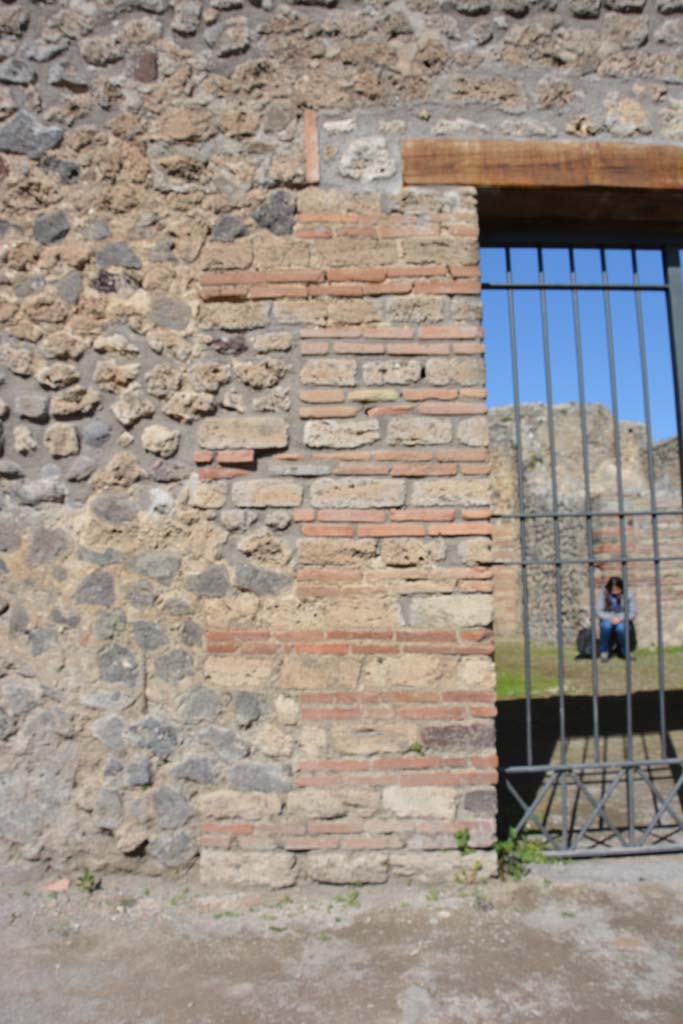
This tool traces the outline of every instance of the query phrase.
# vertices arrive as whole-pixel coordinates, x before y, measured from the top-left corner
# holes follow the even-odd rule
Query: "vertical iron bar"
[[[627,733],[626,756],[629,761],[633,761],[633,713],[631,664],[629,634],[630,612],[628,598],[628,571],[624,511],[624,501],[619,418],[613,331],[608,282],[604,247],[600,247],[600,252],[609,370],[610,387],[613,419],[619,526],[620,550],[620,562],[622,567],[625,638],[626,698],[626,723]],[[634,802],[632,769],[627,769],[627,794],[629,841],[633,845],[634,837]]]
[[[650,495],[656,612],[659,701],[659,717],[661,756],[665,758],[667,750],[666,701],[665,694],[664,652],[663,623],[659,534],[659,525],[657,515],[657,505],[649,391],[649,381],[641,296],[639,292],[639,276],[635,249],[631,249],[632,266],[635,289],[636,314],[642,379],[647,449],[648,477]]]
[[[579,397],[583,472],[584,479],[587,553],[588,560],[590,617],[590,627],[593,639],[591,647],[592,689],[592,716],[594,761],[600,761],[599,738],[599,703],[597,649],[595,638],[596,616],[595,581],[595,567],[594,563],[592,505],[590,483],[590,471],[583,354],[580,326],[580,314],[574,257],[574,248],[569,248],[570,268],[570,279],[572,286],[573,314]]]
[[[683,486],[683,284],[678,246],[667,246],[664,250],[667,280],[667,296],[672,344],[672,354],[676,409],[677,414],[679,457],[681,472],[681,481]]]
[[[518,509],[519,513],[521,576],[522,574],[522,605],[524,649],[525,695],[525,719],[527,764],[533,764],[532,692],[531,685],[529,606],[527,560],[526,513],[525,498],[519,384],[519,376],[512,275],[510,255],[510,247],[506,245],[506,278],[508,289],[508,303],[515,428],[517,455]]]
[[[563,636],[563,620],[561,557],[561,543],[558,514],[559,510],[558,501],[557,470],[553,405],[552,376],[548,326],[547,303],[542,249],[539,245],[537,252],[538,258],[542,332],[546,398],[548,439],[550,458],[553,531],[553,541],[555,560],[556,625],[558,649],[557,660],[558,669],[560,754],[562,766],[567,765],[566,707],[565,694]],[[567,846],[567,787],[563,772],[563,783],[561,796],[562,814],[563,846]]]

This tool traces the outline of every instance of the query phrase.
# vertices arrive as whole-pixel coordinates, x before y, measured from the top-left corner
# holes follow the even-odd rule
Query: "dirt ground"
[[[683,1016],[683,855],[537,865],[525,880],[427,888],[403,881],[357,890],[346,887],[324,887],[268,893],[220,894],[190,879],[173,882],[119,876],[103,878],[100,890],[88,895],[73,884],[61,894],[40,891],[46,879],[6,869],[0,883],[0,1019],[8,1024],[287,1024],[359,1024],[520,1024],[551,1016],[557,1024],[625,1024],[642,1021],[681,1024]]]

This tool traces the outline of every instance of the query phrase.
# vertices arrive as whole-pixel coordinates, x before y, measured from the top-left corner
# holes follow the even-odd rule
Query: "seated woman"
[[[616,647],[617,654],[622,659],[626,657],[626,644],[630,642],[630,625],[628,629],[625,620],[623,584],[622,578],[614,576],[609,578],[603,589],[599,593],[596,609],[600,625],[600,661],[607,661],[613,648]],[[630,623],[634,621],[636,614],[636,604],[634,596],[629,591],[628,596],[628,610]]]

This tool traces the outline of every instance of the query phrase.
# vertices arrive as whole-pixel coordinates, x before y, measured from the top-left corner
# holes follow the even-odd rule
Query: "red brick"
[[[416,294],[437,294],[446,295],[469,294],[478,294],[481,289],[479,282],[474,280],[450,281],[419,281],[415,283],[414,290]]]
[[[380,284],[367,284],[363,286],[363,294],[367,296],[374,296],[404,294],[410,294],[413,290],[413,281],[402,281],[396,280]]]
[[[252,824],[244,823],[229,823],[231,824],[212,822],[203,822],[201,826],[202,833],[207,834],[240,835],[247,835],[253,833],[254,829]]]
[[[384,770],[425,770],[439,767],[442,763],[442,758],[435,756],[405,756],[403,757],[383,757],[377,758],[374,762],[374,767]]]
[[[414,335],[414,327],[399,327],[381,326],[377,327],[367,326],[363,330],[363,337],[371,339],[377,339],[390,340],[394,341],[411,339]]]
[[[441,462],[443,463],[425,464],[406,464],[398,463],[393,466],[391,472],[391,476],[427,477],[446,476],[457,476],[458,468],[457,464]]]
[[[323,281],[325,273],[321,270],[303,268],[298,269],[268,270],[264,276],[265,280],[270,283],[317,283]]]
[[[499,758],[497,754],[493,753],[494,754],[482,755],[472,755],[471,760],[473,767],[478,768],[497,768],[499,764]]]
[[[347,654],[349,649],[348,644],[337,642],[319,642],[317,643],[309,643],[299,644],[295,647],[298,653],[318,655],[338,655]]]
[[[332,230],[328,227],[319,226],[321,227],[309,227],[305,228],[295,227],[294,232],[295,237],[299,239],[309,239],[313,240],[318,239],[328,239],[332,238]]]
[[[293,512],[293,522],[303,522],[310,523],[315,519],[315,515],[314,511],[307,509],[295,509]]]
[[[434,524],[429,526],[428,530],[429,536],[491,536],[492,530],[490,523],[466,522],[458,522],[454,523]]]
[[[345,834],[361,832],[365,830],[365,823],[361,821],[341,820],[316,820],[308,822],[308,830],[312,835],[319,834]]]
[[[450,349],[448,344],[422,344],[413,342],[409,343],[397,343],[388,343],[387,348],[388,354],[397,355],[420,355],[443,356],[449,355]]]
[[[367,238],[376,239],[378,236],[377,228],[373,226],[361,225],[350,225],[337,228],[335,232],[335,237],[344,237]]]
[[[311,405],[299,407],[299,418],[304,419],[327,418],[349,418],[353,417],[360,411],[360,407],[355,405],[337,404],[331,404],[327,405]]]
[[[468,464],[462,467],[462,474],[470,476],[485,476],[490,474],[491,470],[491,463],[471,463],[473,464]]]
[[[319,183],[320,177],[319,148],[317,126],[317,116],[315,111],[311,109],[305,109],[303,113],[303,123],[305,170],[305,179],[307,184],[315,185]]]
[[[362,335],[361,329],[357,327],[312,327],[308,328],[302,327],[299,331],[301,338],[320,339],[339,339],[360,338]]]
[[[300,400],[303,402],[320,404],[325,403],[343,403],[345,395],[343,389],[339,388],[328,388],[323,387],[303,390],[300,393]]]
[[[309,288],[316,286],[310,286],[294,284],[284,284],[280,285],[270,284],[264,284],[250,287],[248,293],[249,300],[257,300],[287,298],[306,298],[309,293]]]
[[[460,720],[465,718],[465,708],[460,706],[434,705],[420,707],[406,707],[398,709],[398,717],[411,720],[435,720],[442,721]]]
[[[315,285],[309,286],[308,292],[312,297],[323,296],[349,297],[350,298],[364,296],[364,285],[360,283],[347,282],[343,283],[339,283],[335,283]]]
[[[462,355],[483,355],[485,351],[485,346],[481,343],[461,341],[463,342],[453,342],[452,347],[453,354]]]
[[[396,636],[397,640],[402,641],[425,641],[445,642],[457,640],[457,632],[449,630],[419,630],[405,630],[397,631]]]
[[[334,353],[339,354],[377,355],[385,353],[385,345],[381,343],[360,341],[356,342],[340,342],[334,343]]]
[[[264,272],[243,270],[234,270],[230,271],[208,271],[201,274],[199,279],[201,287],[210,288],[214,288],[229,285],[245,285],[258,284],[267,282],[267,276]]]
[[[491,508],[480,508],[478,509],[466,509],[462,511],[463,519],[468,520],[480,520],[489,519],[491,515]]]
[[[393,461],[398,460],[406,462],[418,462],[431,461],[434,457],[434,453],[431,449],[417,448],[408,448],[406,449],[394,449],[382,450],[373,452],[374,458],[379,461]]]
[[[212,463],[214,456],[214,452],[199,450],[195,452],[193,458],[196,465],[206,465]]]
[[[456,278],[460,277],[479,278],[479,268],[477,264],[467,265],[449,264],[448,270],[452,276]]]
[[[479,462],[487,459],[489,455],[488,448],[438,448],[436,451],[437,459],[452,462]]]
[[[327,269],[327,277],[330,282],[343,282],[347,281],[370,282],[383,282],[387,276],[387,272],[385,268],[379,267],[341,267]]]
[[[225,450],[218,453],[217,460],[220,465],[237,464],[245,464],[252,463],[255,458],[255,454],[254,450],[248,450]]]
[[[414,406],[408,404],[399,402],[391,404],[385,404],[369,407],[365,410],[367,415],[373,417],[377,417],[406,414],[414,410]]]
[[[419,329],[419,338],[426,340],[448,339],[457,340],[465,340],[481,338],[483,333],[481,327],[470,324],[455,324],[453,325],[432,325],[424,326]]]
[[[334,721],[359,719],[360,713],[357,709],[347,708],[304,708],[302,711],[302,719],[305,721]]]
[[[329,349],[329,344],[325,342],[311,341],[302,341],[300,348],[302,355],[322,355],[327,353]]]
[[[423,536],[425,531],[423,525],[415,523],[411,524],[386,523],[382,525],[362,525],[358,526],[358,537],[416,537]]]
[[[293,837],[285,839],[283,843],[284,848],[291,851],[301,851],[312,850],[333,849],[337,848],[339,844],[339,840],[333,836],[321,836],[317,837],[303,836],[301,837]]]
[[[473,718],[493,718],[497,716],[497,709],[495,706],[477,705],[470,705],[470,712]]]
[[[320,638],[320,630],[290,630],[288,631],[277,631],[274,635],[277,640],[282,643],[291,643],[298,642],[315,641]]]
[[[461,593],[493,593],[493,581],[475,580],[462,580],[458,588]]]
[[[461,390],[461,395],[463,398],[482,399],[486,399],[488,393],[486,388],[482,387],[465,386]]]
[[[394,630],[376,629],[367,629],[365,630],[330,630],[327,635],[331,638],[364,639],[392,639],[394,636]],[[345,698],[349,695],[344,694]]]
[[[354,531],[352,526],[342,525],[307,524],[303,524],[302,530],[303,536],[318,537],[353,537]]]

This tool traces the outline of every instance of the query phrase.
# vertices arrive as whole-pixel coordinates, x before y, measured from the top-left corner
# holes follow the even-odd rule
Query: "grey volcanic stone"
[[[248,727],[260,717],[262,709],[258,696],[254,693],[244,691],[238,693],[235,698],[235,720],[238,725],[242,727]]]
[[[52,529],[39,525],[31,531],[26,559],[28,564],[33,567],[61,559],[65,556],[72,546],[68,534],[60,529]]]
[[[191,310],[188,304],[180,299],[165,295],[156,295],[152,300],[150,307],[150,317],[155,326],[175,330],[183,330],[189,323],[191,316]]]
[[[180,638],[181,642],[188,646],[197,646],[202,641],[203,632],[201,628],[196,622],[190,621],[183,622],[180,632]]]
[[[107,443],[111,436],[112,432],[112,427],[104,421],[97,419],[92,419],[85,424],[82,429],[82,435],[84,443],[92,447],[100,447]]]
[[[37,157],[60,144],[63,137],[63,129],[59,127],[44,125],[33,115],[25,111],[20,111],[11,120],[0,127],[0,151],[8,152],[31,157]]]
[[[94,819],[99,828],[108,831],[113,831],[121,821],[123,816],[122,805],[120,797],[114,790],[106,789],[102,789],[99,794],[93,812]]]
[[[497,813],[497,800],[495,792],[486,790],[477,790],[466,793],[464,800],[464,809],[474,814],[491,815]]]
[[[17,463],[5,458],[0,458],[0,476],[9,479],[14,479],[23,478],[25,474],[22,468]]]
[[[120,682],[130,686],[137,682],[138,674],[138,663],[135,655],[131,649],[118,643],[114,643],[99,654],[98,663],[100,674],[103,681],[110,682]]]
[[[229,582],[226,570],[223,566],[212,566],[200,573],[187,577],[186,582],[187,589],[201,597],[218,598],[225,596],[229,589]]]
[[[22,532],[17,528],[15,517],[10,515],[0,516],[0,551],[5,552],[16,550],[22,544]]]
[[[171,483],[187,479],[190,471],[187,465],[177,462],[166,462],[162,460],[158,460],[153,464],[152,471],[152,476],[155,481],[159,483]]]
[[[169,584],[177,573],[180,566],[181,560],[178,556],[165,551],[151,551],[138,556],[131,562],[131,569],[135,572],[148,577],[163,584]]]
[[[123,741],[124,720],[119,716],[115,714],[110,714],[96,719],[91,726],[91,730],[98,740],[109,749],[116,752],[121,752],[125,749],[125,745]]]
[[[35,220],[33,226],[33,235],[36,240],[43,244],[53,244],[65,237],[68,233],[70,229],[70,224],[68,219],[62,211],[53,211],[39,215]]]
[[[0,741],[5,740],[15,734],[18,728],[18,723],[8,715],[4,709],[0,707]]]
[[[233,763],[247,756],[250,750],[249,746],[236,732],[217,726],[210,726],[200,734],[200,740],[212,749],[223,760],[228,763]]]
[[[118,525],[124,524],[132,521],[136,518],[137,510],[131,501],[118,495],[104,493],[96,497],[91,504],[91,508],[96,515],[107,522]]]
[[[75,593],[74,599],[78,604],[103,605],[109,608],[114,602],[115,597],[113,576],[100,568],[90,573],[82,582]]]
[[[156,659],[155,664],[155,671],[162,680],[169,683],[177,683],[191,675],[193,668],[193,662],[192,655],[185,649],[180,648],[172,650]]]
[[[125,596],[129,603],[138,609],[145,609],[153,607],[156,604],[158,597],[157,591],[147,579],[139,582],[127,590]]]
[[[48,502],[59,503],[63,502],[66,495],[66,489],[63,483],[57,478],[46,478],[28,482],[18,487],[15,493],[17,499],[22,505],[33,506]]]
[[[192,756],[187,758],[175,767],[172,771],[172,775],[179,780],[185,780],[210,785],[215,783],[218,779],[218,775],[216,767],[212,761],[207,757],[201,756]]]
[[[133,250],[125,242],[114,242],[103,247],[97,254],[97,261],[99,265],[105,267],[114,266],[118,266],[129,269],[141,269],[142,264],[139,258]]]
[[[276,235],[286,235],[292,233],[296,208],[296,203],[293,197],[287,192],[283,190],[278,190],[271,195],[254,212],[254,220],[262,227],[268,229]]]
[[[39,656],[57,645],[57,634],[55,630],[47,627],[39,627],[29,632],[29,640],[31,647],[31,652],[34,657]]]
[[[292,787],[292,781],[289,775],[279,767],[272,764],[250,762],[239,763],[230,771],[230,783],[234,788],[242,790],[254,790],[262,792],[288,792]]]
[[[56,283],[56,290],[60,297],[69,305],[74,305],[80,297],[82,288],[82,276],[78,271],[74,270],[64,276],[60,281]]]
[[[111,548],[107,548],[101,552],[81,547],[78,551],[78,559],[102,566],[117,564],[123,560],[121,554]]]
[[[184,867],[192,862],[198,854],[198,847],[196,841],[184,831],[172,833],[165,833],[151,841],[148,846],[149,853],[158,859],[165,867]]]
[[[211,239],[215,241],[229,242],[244,235],[246,231],[246,226],[237,218],[227,214],[219,218],[211,233]]]
[[[152,803],[159,826],[163,829],[173,829],[178,828],[185,824],[192,815],[192,808],[182,795],[168,785],[160,785],[152,794]]]
[[[180,713],[183,719],[188,722],[212,721],[218,713],[221,703],[219,696],[210,688],[203,686],[198,686],[189,691],[182,699],[180,703]]]
[[[53,156],[47,156],[42,162],[43,166],[49,170],[54,171],[62,182],[66,184],[72,184],[76,182],[80,175],[80,168],[78,164],[72,161],[63,160]]]
[[[3,703],[5,710],[9,711],[13,716],[19,716],[27,714],[39,705],[39,701],[37,692],[11,678],[3,687],[2,695]]]
[[[18,85],[26,85],[32,83],[36,76],[35,71],[27,61],[19,57],[15,56],[0,62],[0,82]]]
[[[131,787],[140,786],[146,786],[150,784],[152,780],[151,762],[149,758],[145,757],[138,761],[132,762],[127,766],[125,779],[126,785]]]
[[[21,418],[37,422],[41,422],[47,419],[48,411],[48,397],[40,393],[29,393],[19,396],[16,402],[16,411]]]
[[[142,621],[132,623],[132,628],[135,641],[139,646],[145,650],[152,651],[158,649],[168,642],[166,634],[154,623]]]
[[[125,611],[120,608],[99,614],[94,623],[94,629],[96,640],[104,641],[113,639],[116,634],[122,632],[127,624],[127,619]]]
[[[161,760],[166,761],[177,745],[177,734],[174,727],[161,719],[151,716],[147,716],[128,730],[127,737],[133,745],[149,750]]]
[[[289,580],[287,576],[248,565],[239,567],[235,574],[235,585],[239,590],[252,592],[260,596],[276,593],[288,584]]]
[[[97,467],[95,460],[86,455],[80,455],[70,463],[66,472],[66,477],[69,482],[82,482],[86,480],[90,477]]]

